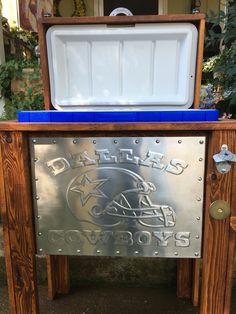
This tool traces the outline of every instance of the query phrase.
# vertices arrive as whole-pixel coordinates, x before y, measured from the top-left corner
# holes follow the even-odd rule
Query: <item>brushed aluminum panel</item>
[[[204,177],[205,149],[205,137],[158,137],[74,138],[30,138],[34,205],[36,225],[37,249],[39,254],[88,255],[115,256],[182,257],[199,258],[201,254],[202,220]]]

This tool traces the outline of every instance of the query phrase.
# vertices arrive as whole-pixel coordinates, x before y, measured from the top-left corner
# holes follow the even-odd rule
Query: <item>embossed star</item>
[[[109,198],[101,191],[100,187],[102,187],[108,179],[93,180],[89,178],[89,176],[85,174],[79,184],[75,186],[70,189],[72,191],[80,194],[80,199],[83,206],[84,206],[91,197],[102,197]]]

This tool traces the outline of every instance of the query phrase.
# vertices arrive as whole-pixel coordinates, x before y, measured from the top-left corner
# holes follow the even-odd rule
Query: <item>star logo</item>
[[[79,184],[69,189],[72,191],[80,194],[80,199],[83,206],[86,204],[91,197],[103,197],[108,198],[102,191],[100,188],[109,180],[107,179],[93,180],[89,178],[89,176],[85,174]]]

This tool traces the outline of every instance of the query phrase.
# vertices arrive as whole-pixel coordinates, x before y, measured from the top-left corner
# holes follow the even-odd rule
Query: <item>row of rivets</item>
[[[60,253],[64,251],[61,248],[60,247],[57,251]],[[196,256],[198,256],[201,254],[198,252],[194,252],[195,257]],[[158,250],[157,252],[156,250],[154,253],[155,256],[158,256],[159,254]],[[138,255],[140,252],[138,251],[134,251],[134,255]],[[79,254],[82,252],[80,251],[82,250],[78,249],[75,251]],[[100,250],[96,250],[96,253],[99,254],[102,252]],[[179,254],[179,253],[175,251],[174,254],[176,256],[180,255]],[[120,254],[120,251],[117,250],[115,253],[118,255]],[[41,248],[40,247],[39,252],[43,252],[43,249]]]
[[[79,142],[77,141],[79,140],[75,139],[73,141],[74,144],[76,144]],[[200,139],[199,144],[204,144],[204,142],[205,141],[201,140]],[[38,140],[34,139],[32,141],[34,144],[38,142],[36,141]],[[55,143],[56,145],[57,141],[55,139],[52,141],[54,145]],[[137,138],[135,141],[136,145],[137,143],[138,145],[139,141]],[[158,143],[159,145],[160,141],[158,138],[156,141],[157,145]],[[97,143],[96,140],[93,140],[93,144],[96,144]],[[181,144],[182,142],[182,140],[178,140],[178,143]],[[119,142],[116,140],[114,140],[114,143],[116,144]]]

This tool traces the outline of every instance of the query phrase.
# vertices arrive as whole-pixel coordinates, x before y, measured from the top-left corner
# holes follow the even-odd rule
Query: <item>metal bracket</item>
[[[228,150],[228,146],[225,144],[224,143],[221,147],[221,152],[213,156],[214,162],[215,160],[217,170],[221,173],[227,173],[230,171],[232,163],[236,163],[236,154],[233,153]]]

